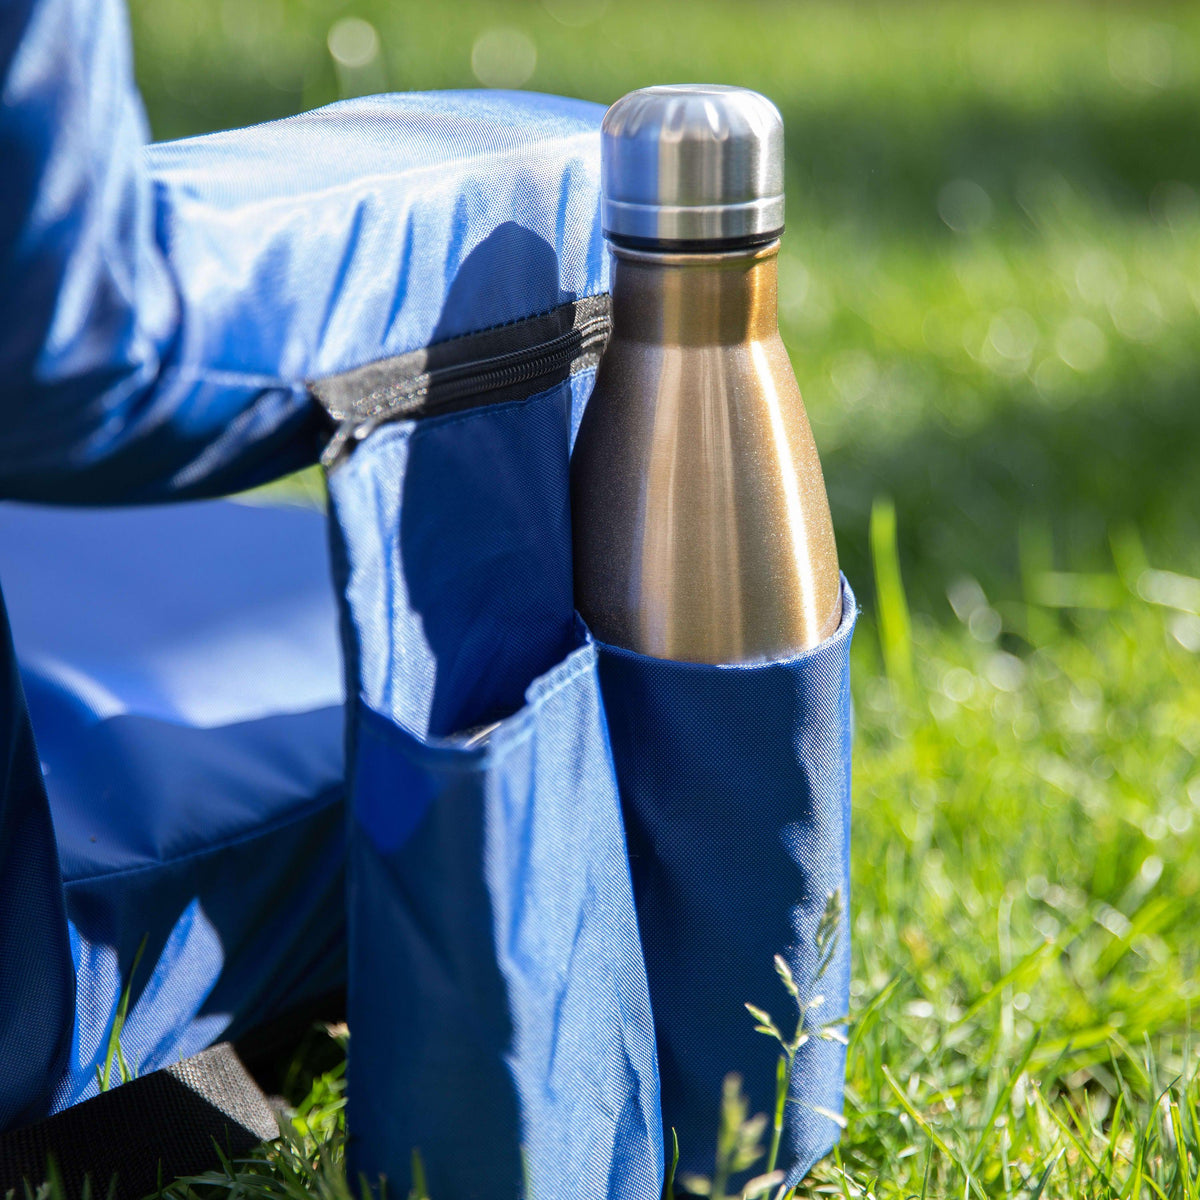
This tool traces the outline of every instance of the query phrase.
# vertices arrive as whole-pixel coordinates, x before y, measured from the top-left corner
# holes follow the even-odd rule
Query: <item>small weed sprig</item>
[[[827,997],[818,993],[805,1000],[789,965],[781,955],[774,956],[775,971],[798,1011],[793,1035],[785,1037],[771,1013],[749,1002],[744,1006],[756,1022],[756,1031],[773,1038],[780,1046],[769,1145],[765,1153],[764,1170],[745,1184],[735,1197],[727,1195],[728,1181],[764,1160],[762,1138],[769,1122],[763,1113],[751,1117],[739,1074],[726,1075],[723,1089],[713,1178],[689,1175],[681,1180],[690,1193],[716,1200],[752,1200],[774,1194],[774,1200],[793,1200],[798,1189],[785,1185],[785,1173],[778,1169],[778,1159],[797,1054],[812,1036],[845,1044],[844,1018],[810,1029],[809,1014],[824,1005]],[[818,961],[812,980],[814,988],[827,973],[836,955],[845,910],[840,889],[829,892],[814,938]],[[844,1128],[842,1114],[814,1106],[814,1110]],[[668,1188],[674,1175],[674,1164],[668,1176]]]
[[[125,1056],[121,1038],[131,999],[134,979],[147,945],[147,934],[141,940],[120,996],[107,1041],[103,1066],[96,1066],[97,1081],[100,1092],[107,1092],[111,1087],[129,1082],[136,1077],[137,1067],[130,1067]],[[118,1079],[112,1079],[112,1068],[115,1061]]]

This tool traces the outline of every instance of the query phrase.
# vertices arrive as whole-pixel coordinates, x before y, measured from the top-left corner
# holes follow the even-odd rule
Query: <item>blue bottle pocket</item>
[[[622,803],[656,1032],[664,1125],[679,1137],[681,1171],[711,1174],[723,1077],[739,1073],[754,1112],[773,1112],[779,1046],[755,1029],[746,1002],[768,1010],[787,1038],[795,1031],[799,1011],[775,972],[775,954],[788,963],[805,1009],[806,1040],[798,1053],[791,1082],[781,1164],[793,1183],[836,1142],[844,1079],[844,1048],[836,1025],[847,1012],[849,983],[848,862],[850,819],[850,740],[849,649],[856,613],[854,597],[843,581],[843,617],[836,635],[813,650],[785,661],[733,667],[667,662],[603,645],[598,647],[602,692]]]

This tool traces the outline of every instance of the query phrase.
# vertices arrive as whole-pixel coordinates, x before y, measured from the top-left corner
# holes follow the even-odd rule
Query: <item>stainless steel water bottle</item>
[[[599,639],[656,657],[707,663],[754,662],[783,656],[819,643],[837,628],[841,611],[837,555],[821,468],[802,399],[777,327],[777,258],[783,224],[783,128],[780,113],[765,97],[742,88],[683,85],[646,88],[627,95],[610,107],[602,127],[602,225],[612,253],[613,331],[575,444],[571,478],[576,606]]]

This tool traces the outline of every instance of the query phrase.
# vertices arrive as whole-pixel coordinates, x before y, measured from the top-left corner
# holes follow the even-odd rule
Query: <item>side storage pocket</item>
[[[601,720],[594,647],[585,644],[529,688],[527,705],[493,731],[482,746],[418,739],[366,709],[360,715],[355,772],[359,798],[351,840],[351,1126],[359,1169],[403,1181],[412,1147],[421,1151],[433,1197],[619,1197],[642,1200],[660,1188],[659,1114],[652,1028],[616,792]]]
[[[756,1029],[746,1003],[768,1011],[785,1038],[792,1038],[802,1011],[806,1035],[791,1077],[779,1165],[795,1183],[837,1140],[844,1081],[844,1041],[838,1025],[847,1012],[849,983],[848,864],[850,817],[850,744],[849,647],[856,614],[855,599],[843,580],[843,619],[834,637],[789,661],[739,666],[711,666],[663,661],[607,646],[598,647],[601,685],[624,812],[644,954],[656,1029],[665,1128],[678,1134],[681,1171],[712,1175],[724,1076],[739,1073],[753,1112],[773,1113],[780,1046]],[[799,1001],[792,999],[775,970],[774,956],[782,954],[798,987]]]
[[[450,415],[391,421],[378,427],[329,476],[352,694],[349,854],[349,1123],[351,1171],[387,1177],[389,1194],[407,1195],[416,1150],[433,1197],[644,1200],[659,1193],[662,1175],[661,1121],[653,1030],[617,791],[599,697],[595,649],[575,622],[572,606],[567,469],[571,400],[591,385],[583,371],[525,399],[492,403]]]

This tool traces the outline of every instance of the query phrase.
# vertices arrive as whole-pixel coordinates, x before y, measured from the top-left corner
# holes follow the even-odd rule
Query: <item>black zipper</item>
[[[327,471],[338,465],[372,430],[389,421],[427,417],[522,398],[542,390],[554,375],[563,378],[597,362],[611,331],[611,306],[607,294],[571,302],[545,314],[462,337],[309,384],[310,390],[337,424],[320,460]]]

